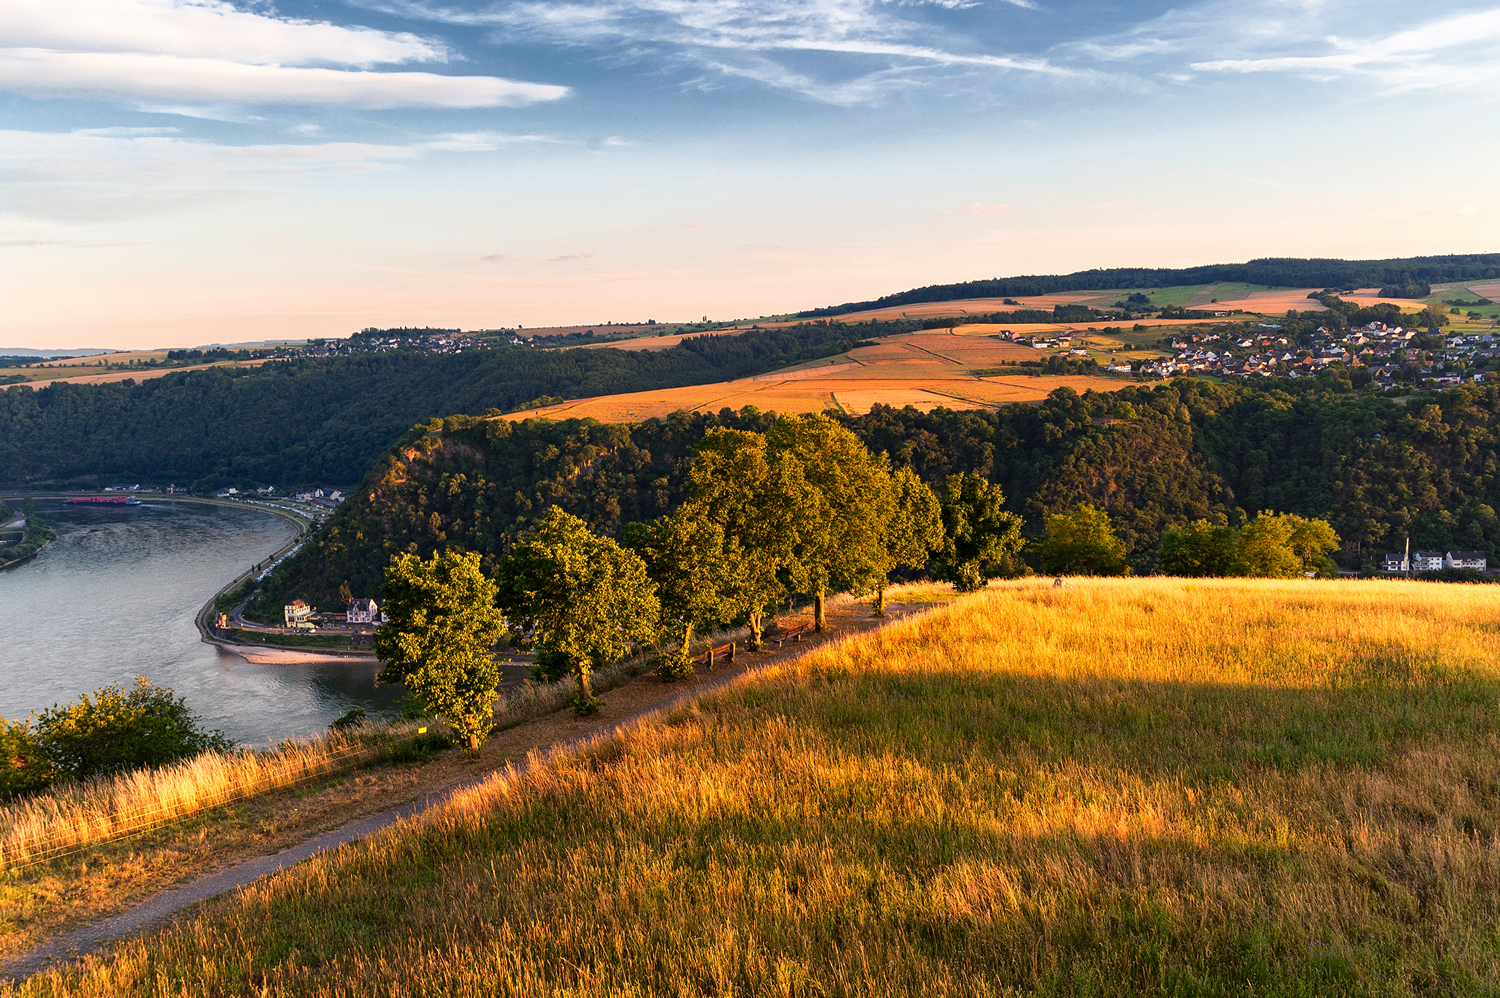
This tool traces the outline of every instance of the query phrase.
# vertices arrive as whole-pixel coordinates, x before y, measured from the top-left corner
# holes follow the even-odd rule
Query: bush
[[[691,678],[695,673],[692,654],[689,650],[679,648],[665,652],[658,658],[654,674],[666,682],[674,682],[680,679]]]
[[[36,742],[59,776],[79,780],[142,768],[157,767],[210,750],[228,751],[235,744],[219,731],[204,732],[182,698],[175,698],[171,689],[155,686],[141,676],[130,691],[110,685],[67,705],[38,713],[34,728]]]
[[[30,725],[23,721],[6,721],[0,718],[0,800],[7,800],[18,795],[44,789],[54,780],[54,769],[42,750]]]
[[[367,723],[367,716],[365,710],[354,708],[342,714],[328,725],[329,731],[342,731],[363,726]]]

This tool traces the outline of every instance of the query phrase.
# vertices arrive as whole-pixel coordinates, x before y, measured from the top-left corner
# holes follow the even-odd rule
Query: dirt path
[[[741,655],[735,665],[671,686],[647,674],[605,694],[607,709],[595,717],[579,718],[565,711],[548,715],[495,735],[486,746],[486,753],[495,752],[497,762],[483,771],[427,789],[423,796],[346,823],[270,855],[250,856],[180,886],[157,892],[118,914],[64,931],[0,966],[0,979],[22,980],[50,967],[92,954],[119,939],[160,922],[192,905],[245,886],[326,851],[350,845],[448,801],[453,795],[493,779],[526,774],[535,759],[580,749],[623,728],[685,704],[755,672],[796,659],[833,641],[862,634],[926,610],[931,603],[891,603],[884,618],[872,618],[867,605],[847,599],[829,607],[830,630],[822,635],[809,634],[804,640]],[[792,629],[807,621],[792,617],[779,620],[783,628]]]

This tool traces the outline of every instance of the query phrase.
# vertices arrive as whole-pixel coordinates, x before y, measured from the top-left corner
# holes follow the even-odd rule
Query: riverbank
[[[33,515],[21,518],[23,536],[16,544],[0,547],[0,571],[15,568],[35,558],[56,538],[56,534],[38,517]],[[15,527],[13,522],[6,527]]]

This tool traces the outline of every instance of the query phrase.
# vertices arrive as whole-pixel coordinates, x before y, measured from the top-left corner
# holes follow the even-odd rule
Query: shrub
[[[0,800],[7,800],[18,795],[45,789],[53,780],[55,770],[38,745],[35,734],[30,725],[22,721],[6,721],[0,718]]]
[[[128,692],[115,684],[82,696],[77,702],[38,713],[35,724],[35,741],[60,776],[81,780],[140,768],[157,767],[210,750],[228,751],[234,744],[219,731],[204,732],[182,698],[175,698],[171,689],[155,686],[141,676]]]

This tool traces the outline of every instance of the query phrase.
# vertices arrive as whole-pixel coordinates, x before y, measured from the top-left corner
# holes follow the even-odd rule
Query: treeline
[[[1471,386],[1399,399],[1351,391],[1348,382],[1333,378],[1301,382],[1220,384],[1195,378],[1082,395],[1060,388],[1040,405],[1010,405],[991,412],[876,408],[865,416],[837,418],[867,446],[942,494],[949,476],[965,474],[999,486],[1007,505],[1036,534],[1051,516],[1088,503],[1108,514],[1133,572],[1155,572],[1164,533],[1200,521],[1240,529],[1263,510],[1328,520],[1350,550],[1341,556],[1353,567],[1358,549],[1398,550],[1409,536],[1414,548],[1500,550],[1500,388]],[[478,553],[491,574],[519,535],[555,504],[606,536],[620,536],[624,525],[669,514],[687,499],[690,454],[707,432],[719,428],[765,433],[774,420],[768,413],[680,413],[635,424],[603,424],[590,420],[505,422],[457,417],[420,424],[380,461],[316,539],[272,574],[259,611],[274,617],[287,597],[302,596],[331,607],[344,580],[357,591],[375,593],[393,553],[427,555],[451,545]]]
[[[1273,286],[1355,288],[1500,278],[1500,254],[1476,254],[1351,261],[1330,259],[1266,258],[1239,264],[1222,264],[1178,269],[1156,268],[1095,269],[1064,275],[1025,276],[929,286],[886,296],[872,301],[854,302],[797,313],[802,318],[829,316],[870,309],[973,298],[1032,296],[1073,291],[1177,286],[1232,282]]]
[[[290,486],[311,482],[338,484],[356,482],[409,426],[432,415],[510,410],[540,396],[564,399],[709,383],[762,373],[777,366],[837,354],[860,339],[911,330],[910,323],[860,324],[807,323],[787,328],[698,337],[661,352],[603,349],[546,351],[510,346],[455,355],[408,351],[269,363],[259,370],[218,369],[170,374],[136,383],[15,388],[0,392],[0,485],[18,487],[97,482],[120,478],[214,489],[262,484]]]
[[[24,504],[25,527],[21,532],[22,536],[14,539],[16,543],[7,543],[0,547],[0,567],[30,557],[55,538],[55,533],[34,513],[34,501],[28,497]],[[16,516],[15,511],[5,503],[0,503],[0,524],[8,523]]]

